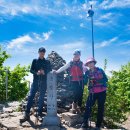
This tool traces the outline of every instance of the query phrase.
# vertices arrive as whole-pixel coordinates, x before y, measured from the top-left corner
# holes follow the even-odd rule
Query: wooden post
[[[6,102],[8,99],[8,70],[6,68],[5,72],[6,70],[6,76],[5,80],[6,92]]]

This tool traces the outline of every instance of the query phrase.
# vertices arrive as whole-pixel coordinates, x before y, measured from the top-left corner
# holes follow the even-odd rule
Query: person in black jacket
[[[30,92],[28,99],[27,107],[23,119],[20,120],[20,122],[22,122],[30,120],[30,110],[33,104],[33,100],[37,91],[39,91],[40,95],[39,97],[38,110],[38,116],[42,117],[42,113],[44,102],[44,97],[46,92],[47,86],[47,73],[51,71],[52,70],[51,67],[50,62],[44,58],[46,50],[44,49],[46,48],[40,47],[38,53],[39,53],[39,57],[38,59],[34,59],[32,63],[30,71],[33,75],[33,81]]]

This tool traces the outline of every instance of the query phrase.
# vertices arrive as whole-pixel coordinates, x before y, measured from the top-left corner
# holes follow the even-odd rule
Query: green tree
[[[11,56],[7,54],[6,51],[2,50],[2,48],[0,45],[0,101],[3,101],[4,99],[5,94],[4,96],[5,84],[6,83],[2,81],[5,81],[5,67],[3,65],[6,59],[7,59]]]
[[[20,100],[25,97],[28,91],[27,83],[28,83],[25,79],[24,77],[28,75],[29,70],[29,66],[26,67],[26,66],[21,67],[20,65],[17,65],[12,71],[11,68],[3,65],[6,60],[11,56],[9,55],[8,55],[6,51],[3,51],[1,45],[0,47],[0,101],[5,101],[6,99],[6,91],[5,82],[6,74],[5,69],[8,69],[9,73],[8,74],[8,100]]]
[[[122,66],[120,70],[118,71],[112,71],[112,76],[109,80],[108,87],[107,97],[105,111],[106,121],[110,123],[108,124],[113,124],[111,123],[116,122],[121,123],[126,120],[126,113],[129,112],[130,112],[130,62],[126,65]]]
[[[28,87],[28,83],[24,77],[28,75],[29,69],[30,68],[25,66],[21,67],[20,65],[17,65],[11,72],[10,70],[9,76],[9,80],[8,85],[9,83],[8,88],[8,92],[9,100],[20,100],[25,97],[29,89]]]

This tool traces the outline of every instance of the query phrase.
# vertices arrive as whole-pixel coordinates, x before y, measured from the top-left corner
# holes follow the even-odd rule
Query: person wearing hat
[[[84,76],[83,69],[84,69],[83,66],[83,62],[80,60],[81,52],[80,50],[76,49],[73,54],[74,57],[73,57],[72,61],[71,61],[56,71],[53,71],[58,74],[59,73],[68,69],[69,71],[70,78],[72,89],[73,87],[74,96],[74,100],[72,104],[75,110],[76,109],[79,107],[80,109],[82,105],[82,99],[84,87],[83,80],[83,74]]]
[[[82,125],[80,126],[83,128],[89,128],[89,122],[88,124],[91,114],[91,110],[96,101],[97,101],[98,105],[98,112],[97,117],[96,128],[97,130],[100,129],[103,119],[104,113],[104,106],[106,98],[106,94],[107,86],[108,79],[104,71],[100,68],[95,66],[95,65],[97,62],[94,58],[91,58],[87,59],[87,61],[85,65],[90,69],[86,71],[85,76],[85,84],[88,84],[89,95],[86,102],[86,109],[84,115],[84,120]]]
[[[47,86],[47,73],[51,71],[51,66],[49,61],[45,59],[45,52],[46,52],[45,48],[41,47],[42,48],[39,48],[38,52],[39,56],[38,59],[34,59],[32,62],[31,68],[30,71],[33,75],[33,82],[31,87],[29,96],[28,97],[27,107],[23,119],[20,119],[20,121],[21,123],[26,121],[30,120],[30,110],[33,104],[33,100],[35,96],[35,95],[38,91],[40,93],[39,97],[38,106],[38,116],[42,117],[42,114],[44,102],[44,97],[46,92]]]

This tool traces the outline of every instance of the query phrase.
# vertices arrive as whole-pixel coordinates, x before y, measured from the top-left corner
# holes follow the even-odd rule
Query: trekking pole
[[[90,102],[90,110],[91,108],[89,120],[90,122],[90,127],[91,129],[91,124],[92,112],[92,104],[94,92],[93,94],[93,87],[94,83],[93,79],[91,79],[91,83],[92,85],[90,90],[89,91],[89,92],[90,98],[89,96],[90,100],[89,98]],[[91,91],[92,89],[92,92],[90,92]],[[92,97],[91,95],[92,93]]]
[[[38,123],[38,102],[39,96],[40,94],[39,89],[41,86],[42,75],[39,75],[38,78],[38,90],[35,96],[35,100],[36,112],[35,125],[39,124]]]
[[[90,106],[92,112],[92,104],[93,96],[93,92],[92,94],[92,99],[90,96],[90,101],[91,99],[90,104]],[[91,128],[91,124],[92,120],[91,122],[92,117],[92,113],[91,111],[90,113],[90,119],[89,117],[90,124],[90,128]]]

